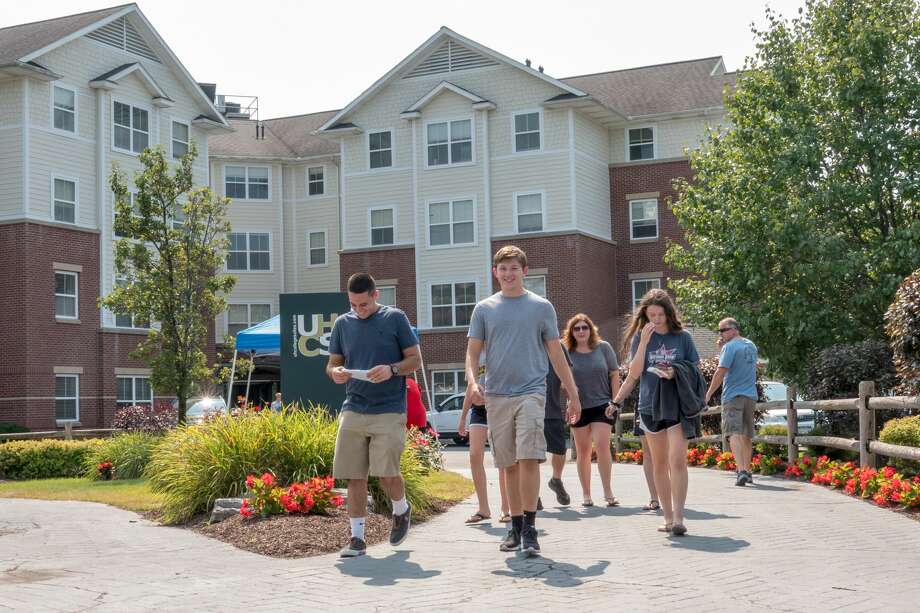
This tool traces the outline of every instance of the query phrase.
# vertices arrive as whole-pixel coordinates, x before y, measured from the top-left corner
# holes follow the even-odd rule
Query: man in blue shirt
[[[752,455],[752,439],[754,435],[754,410],[757,399],[756,380],[756,368],[758,353],[756,345],[748,339],[741,336],[739,325],[734,318],[726,318],[719,322],[719,333],[722,346],[718,369],[714,375],[706,395],[707,404],[717,389],[723,385],[722,398],[722,433],[728,435],[738,471],[735,485],[742,486],[753,482],[750,466]]]
[[[340,552],[341,557],[361,556],[366,552],[365,525],[368,476],[375,476],[392,501],[393,515],[390,543],[396,546],[405,540],[410,524],[411,509],[406,499],[404,482],[400,472],[400,458],[405,445],[406,386],[405,377],[415,371],[421,362],[418,343],[404,311],[376,303],[379,294],[373,278],[368,273],[356,273],[349,278],[347,288],[351,311],[336,318],[331,335],[326,373],[336,384],[346,384],[346,397],[341,410],[333,460],[333,477],[347,481],[347,508],[351,524],[351,540]]]

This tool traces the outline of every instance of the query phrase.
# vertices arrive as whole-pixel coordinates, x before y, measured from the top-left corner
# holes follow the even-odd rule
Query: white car
[[[766,401],[783,401],[788,399],[788,388],[784,383],[775,381],[762,381],[761,384],[764,390]],[[815,423],[814,411],[810,410],[797,410],[797,433],[804,434],[814,429]],[[785,409],[773,409],[768,411],[764,418],[763,425],[774,425],[787,426],[787,415]]]
[[[191,424],[198,424],[204,421],[206,417],[213,415],[227,413],[227,406],[222,397],[199,397],[187,400],[186,423]]]
[[[427,420],[434,428],[438,432],[441,439],[452,438],[455,443],[459,445],[468,444],[468,437],[460,437],[458,430],[458,425],[465,394],[459,393],[447,398],[437,405],[436,410],[427,412]],[[469,420],[470,416],[468,412],[467,421],[467,427],[469,424]]]

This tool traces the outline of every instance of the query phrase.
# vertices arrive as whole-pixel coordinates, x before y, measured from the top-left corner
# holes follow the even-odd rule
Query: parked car
[[[207,416],[227,413],[227,406],[222,397],[197,397],[187,400],[186,422],[189,424],[198,424],[205,420]]]
[[[459,418],[462,411],[462,407],[465,395],[464,393],[458,393],[447,398],[437,405],[436,410],[427,412],[427,420],[439,434],[440,438],[445,439],[449,438],[459,445],[467,445],[469,441],[468,437],[461,437],[458,431]],[[469,425],[469,413],[467,419],[467,425]]]
[[[776,381],[763,381],[761,384],[764,390],[766,401],[784,401],[788,399],[788,388],[784,383]],[[797,432],[803,434],[809,432],[814,429],[815,423],[814,410],[797,410]],[[776,425],[787,426],[787,414],[785,409],[770,409],[764,417],[763,425]]]

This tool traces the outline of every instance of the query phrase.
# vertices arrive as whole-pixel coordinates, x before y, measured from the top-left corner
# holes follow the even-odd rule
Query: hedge
[[[42,440],[11,441],[0,444],[0,478],[15,480],[55,478],[80,476],[83,472],[86,458],[102,441],[98,439],[67,441],[50,439]]]

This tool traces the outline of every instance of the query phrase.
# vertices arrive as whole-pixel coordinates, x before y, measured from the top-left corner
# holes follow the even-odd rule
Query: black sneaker
[[[570,496],[566,491],[562,482],[560,479],[551,478],[548,483],[549,489],[555,493],[558,504],[564,506],[568,506],[570,503]]]
[[[746,482],[753,485],[754,483],[753,477],[751,471],[744,471]]]
[[[500,546],[500,551],[507,552],[511,552],[518,551],[521,546],[521,534],[516,531],[512,527],[509,531],[505,539]]]
[[[406,538],[410,527],[411,513],[411,505],[404,514],[400,515],[393,514],[393,523],[390,536],[390,544],[394,546],[400,545]]]
[[[522,537],[523,542],[522,547],[523,552],[528,556],[540,555],[540,546],[537,539],[537,532],[535,526],[525,526],[523,530]]]
[[[340,551],[340,557],[344,558],[357,557],[366,554],[366,544],[364,540],[356,537],[351,537],[348,545],[341,550]]]
[[[537,509],[535,510],[539,511],[543,510],[544,507],[543,506],[542,501],[540,497],[538,497],[537,505]]]

